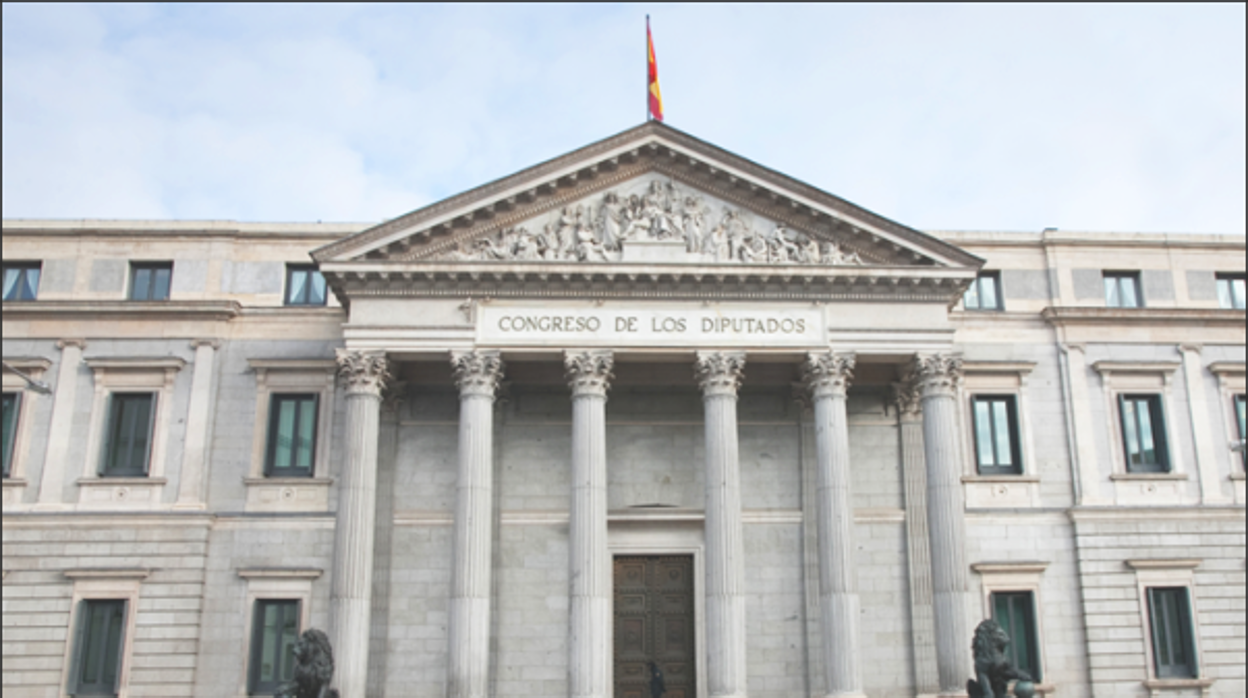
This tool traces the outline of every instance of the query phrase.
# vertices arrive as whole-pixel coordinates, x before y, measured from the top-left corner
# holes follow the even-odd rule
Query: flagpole
[[[649,15],[646,13],[646,84],[644,93],[646,96],[645,109],[646,107],[646,116],[645,121],[648,122],[651,118],[651,112],[649,102],[650,78],[649,79],[650,59],[650,49],[651,43],[649,19]]]

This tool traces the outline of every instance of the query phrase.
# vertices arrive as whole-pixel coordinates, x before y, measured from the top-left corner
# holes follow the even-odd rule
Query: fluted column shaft
[[[743,376],[745,353],[698,353],[694,371],[703,391],[705,419],[706,497],[705,510],[706,568],[705,592],[708,687],[711,698],[744,698],[747,694],[743,533],[742,529],[737,416],[737,391]]]
[[[958,427],[956,389],[962,373],[960,357],[949,355],[919,355],[915,364],[922,392],[924,447],[928,478],[928,517],[932,564],[934,628],[940,689],[942,694],[961,694],[972,669],[970,646],[971,635],[967,615],[971,603],[965,548],[966,536],[960,434]]]
[[[82,353],[85,346],[85,340],[59,340],[58,347],[62,351],[53,400],[48,439],[48,444],[40,480],[40,486],[36,508],[58,509],[63,507],[64,470],[67,463],[68,450],[72,441],[73,417],[76,395],[78,372],[82,362]],[[88,454],[88,458],[96,458],[99,454]]]
[[[492,527],[493,425],[494,399],[504,366],[497,352],[466,352],[452,356],[455,378],[460,389],[459,453],[451,595],[449,613],[449,640],[447,694],[448,698],[487,698],[489,676],[490,604],[492,563]]]
[[[821,622],[826,694],[830,696],[862,696],[861,654],[858,633],[860,599],[857,592],[857,571],[854,556],[854,520],[851,496],[850,459],[846,402],[848,388],[855,362],[854,354],[810,353],[804,367],[805,381],[813,402],[816,445],[818,539],[819,543]]]
[[[605,438],[605,407],[613,360],[609,352],[568,352],[564,359],[572,394],[572,484],[569,538],[570,614],[568,693],[571,698],[610,698],[612,692],[610,684],[612,657],[612,594],[611,563],[607,540],[607,464]]]
[[[894,385],[899,420],[901,456],[904,486],[911,618],[911,645],[914,653],[916,692],[920,694],[933,694],[939,690],[933,615],[931,552],[928,529],[927,481],[920,388],[912,372],[908,371],[901,382]]]
[[[335,684],[343,696],[365,696],[367,680],[376,501],[377,451],[382,390],[389,378],[388,362],[384,354],[341,350],[337,352],[340,380],[345,390],[346,418],[344,460],[339,487],[331,594],[331,634],[335,657]]]

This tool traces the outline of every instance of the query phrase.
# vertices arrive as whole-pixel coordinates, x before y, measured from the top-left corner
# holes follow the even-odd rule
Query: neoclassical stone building
[[[971,634],[980,619],[994,617],[1012,636],[1011,656],[1055,696],[1242,696],[1245,691],[1245,499],[1243,451],[1245,374],[1244,237],[1238,236],[917,231],[654,121],[380,225],[10,220],[4,222],[3,695],[270,696],[289,674],[291,642],[307,627],[329,632],[344,697],[650,697],[660,675],[668,698],[956,695],[972,675]]]

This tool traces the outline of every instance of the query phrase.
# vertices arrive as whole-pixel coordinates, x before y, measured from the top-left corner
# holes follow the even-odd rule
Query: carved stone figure
[[[309,629],[302,633],[297,642],[294,654],[295,662],[293,680],[281,688],[277,694],[278,698],[339,698],[339,692],[329,687],[334,673],[334,661],[331,645],[325,633],[317,629]]]
[[[1009,637],[995,621],[985,620],[976,627],[972,646],[976,678],[967,681],[967,690],[970,698],[1006,698],[1009,680],[1014,679],[1020,680],[1015,689],[1015,695],[1021,698],[1028,694],[1034,696],[1034,687],[1028,674],[1013,667],[1004,654],[1009,642]]]
[[[840,265],[863,264],[857,253],[847,253],[833,241],[822,241],[777,222],[768,229],[755,230],[744,211],[719,204],[713,212],[700,195],[681,191],[671,181],[649,180],[643,193],[625,196],[615,190],[604,193],[598,205],[568,204],[546,216],[539,233],[533,233],[522,226],[504,229],[485,237],[461,243],[446,253],[446,258],[463,261],[561,261],[608,262],[620,259],[623,245],[632,240],[684,240],[686,253],[710,261],[755,264],[817,264]],[[710,227],[709,217],[720,222]]]

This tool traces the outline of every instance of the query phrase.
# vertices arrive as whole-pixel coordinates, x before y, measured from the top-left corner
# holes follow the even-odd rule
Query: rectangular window
[[[11,467],[20,400],[20,394],[15,392],[4,392],[3,397],[3,477],[9,479],[11,472]]]
[[[163,301],[169,299],[170,286],[173,264],[169,262],[146,262],[142,263],[131,263],[131,279],[129,299],[135,301]]]
[[[1026,672],[1035,682],[1042,681],[1033,593],[1029,591],[1018,592],[992,592],[991,597],[993,619],[1006,633],[1011,640],[1006,652],[1007,657],[1016,668]]]
[[[1160,395],[1119,395],[1119,402],[1123,441],[1126,458],[1127,471],[1135,473],[1169,472],[1169,465]]]
[[[79,615],[73,668],[69,680],[69,694],[74,695],[116,695],[121,666],[123,634],[127,602],[123,600],[82,600],[79,606]]]
[[[271,477],[308,477],[312,475],[315,451],[318,399],[317,394],[273,394],[270,399],[270,418],[266,459],[265,475]]]
[[[287,271],[285,304],[299,306],[326,306],[326,283],[324,278],[316,268],[310,265],[287,265]]]
[[[107,477],[141,477],[147,474],[151,448],[153,419],[156,397],[154,393],[115,393],[111,396],[105,453],[100,475]]]
[[[1136,308],[1143,307],[1143,301],[1139,292],[1140,285],[1138,272],[1108,272],[1104,273],[1104,283],[1106,298],[1106,306],[1112,308]]]
[[[1241,463],[1248,469],[1248,451],[1245,451],[1244,446],[1245,439],[1248,438],[1248,424],[1246,424],[1246,401],[1248,398],[1245,394],[1239,394],[1234,397],[1234,406],[1240,449]]]
[[[964,294],[964,308],[968,310],[1002,310],[1003,306],[1000,291],[999,272],[981,272]]]
[[[1219,307],[1229,309],[1245,309],[1245,274],[1216,274],[1217,293],[1219,302]]]
[[[249,694],[272,694],[293,678],[294,660],[294,651],[299,632],[300,601],[296,600],[258,600],[256,604],[250,651]]]
[[[3,302],[36,300],[41,268],[40,262],[24,262],[22,263],[3,263]]]
[[[1189,591],[1186,587],[1147,588],[1154,664],[1157,678],[1198,678]]]
[[[981,475],[1004,474],[1022,474],[1022,466],[1019,449],[1017,410],[1014,396],[975,396],[972,400],[974,429],[978,471]]]

